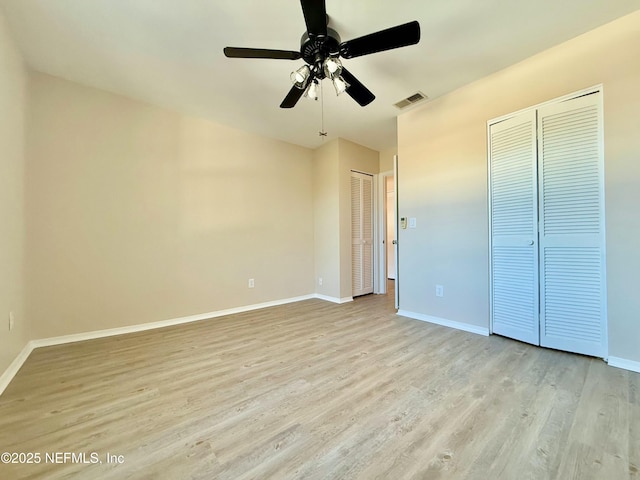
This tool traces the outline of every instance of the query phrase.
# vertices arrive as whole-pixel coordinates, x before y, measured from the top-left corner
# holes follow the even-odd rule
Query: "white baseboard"
[[[608,363],[610,366],[619,368],[635,372],[640,373],[640,362],[626,359],[622,358],[609,356]]]
[[[51,346],[56,345],[81,341],[137,332],[172,326],[224,316],[256,310],[300,301],[315,298],[313,294],[308,295],[250,305],[183,317],[122,327],[87,332],[62,336],[45,338],[33,341],[35,347]]]
[[[489,336],[489,329],[487,328],[476,326],[432,316],[422,314],[399,309],[397,313],[398,315],[443,326],[485,336]]]
[[[6,388],[34,349],[40,347],[51,346],[131,333],[177,325],[260,309],[316,298],[315,293],[303,296],[295,297],[234,308],[201,314],[194,315],[159,321],[114,328],[46,338],[29,341],[23,349],[0,377],[0,396]]]
[[[315,298],[334,303],[341,304],[351,302],[353,301],[353,297],[345,297],[341,298],[328,296],[320,294],[315,294],[314,297]]]
[[[9,366],[0,377],[0,395],[1,395],[27,359],[35,347],[34,346],[32,341],[29,341],[20,352]]]

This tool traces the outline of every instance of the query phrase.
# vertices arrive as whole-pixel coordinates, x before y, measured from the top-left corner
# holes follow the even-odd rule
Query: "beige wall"
[[[315,271],[316,293],[334,298],[340,298],[340,242],[339,219],[339,169],[338,138],[315,150],[313,154],[313,186],[315,265]],[[322,285],[318,284],[322,277]]]
[[[153,107],[136,101],[41,74],[31,76],[30,128],[28,137],[27,196],[27,286],[29,314],[34,320],[34,338],[40,338],[149,322],[299,296],[313,293],[313,259],[312,154],[311,150]],[[255,288],[248,289],[248,278],[255,278]]]
[[[26,73],[22,59],[9,34],[4,18],[0,13],[0,375],[6,369],[30,339],[30,331],[24,308],[24,283],[23,278],[24,250],[24,180],[25,164],[24,153],[26,110]],[[8,327],[10,310],[15,313],[15,328],[10,332]]]
[[[397,147],[392,147],[379,152],[379,172],[381,173],[391,171],[393,170],[393,158],[397,153]]]
[[[402,309],[483,327],[489,326],[487,169],[486,122],[493,118],[601,83],[604,87],[604,107],[609,353],[613,356],[640,361],[639,289],[640,251],[637,246],[640,235],[640,137],[637,130],[640,111],[640,12],[636,12],[431,102],[399,117],[399,188],[401,216],[417,217],[418,228],[400,231],[400,300]],[[445,297],[435,298],[436,283],[444,285]]]

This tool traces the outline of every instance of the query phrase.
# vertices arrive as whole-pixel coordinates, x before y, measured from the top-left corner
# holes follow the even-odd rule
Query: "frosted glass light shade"
[[[324,62],[323,69],[324,67],[324,72],[326,77],[332,79],[337,76],[339,76],[342,70],[342,65],[340,61],[337,57],[327,57]]]
[[[340,95],[341,93],[345,92],[350,85],[340,76],[337,76],[332,79],[333,86],[336,91],[336,95]]]
[[[307,88],[306,96],[311,99],[316,100],[318,99],[319,91],[319,86],[317,80],[313,80],[309,85],[308,90]]]
[[[310,69],[308,65],[303,65],[303,66],[291,73],[290,77],[292,82],[297,88],[304,89],[307,85],[310,75]]]

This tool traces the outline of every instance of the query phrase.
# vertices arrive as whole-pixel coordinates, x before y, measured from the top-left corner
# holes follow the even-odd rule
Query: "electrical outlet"
[[[15,318],[14,313],[12,310],[10,313],[9,311],[9,331],[13,330],[15,322]]]
[[[442,285],[436,285],[436,291],[435,293],[437,297],[443,297],[444,295],[444,289]]]
[[[251,277],[248,281],[248,288],[254,288],[255,284],[253,277],[252,279]]]
[[[319,277],[318,282],[318,283],[321,287],[323,284],[323,278],[321,277]]]

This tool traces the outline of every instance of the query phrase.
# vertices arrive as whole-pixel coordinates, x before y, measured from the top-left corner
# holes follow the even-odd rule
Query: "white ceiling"
[[[291,86],[289,74],[304,61],[249,59],[227,59],[221,50],[226,46],[298,50],[300,38],[305,29],[299,0],[0,0],[12,32],[30,68],[235,127],[312,148],[320,146],[321,103],[302,98],[294,109],[279,109],[279,105]],[[430,0],[326,0],[331,26],[339,32],[343,41],[413,20],[419,20],[423,37],[418,45],[344,61],[346,67],[377,96],[375,102],[362,108],[346,95],[336,97],[330,82],[324,81],[324,121],[329,140],[339,136],[377,150],[395,146],[397,109],[392,104],[420,90],[432,99],[639,8],[639,0]]]

